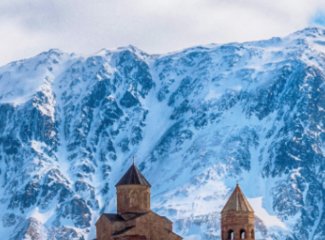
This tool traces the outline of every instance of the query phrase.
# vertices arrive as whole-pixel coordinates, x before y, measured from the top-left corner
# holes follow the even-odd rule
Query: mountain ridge
[[[325,30],[320,28],[308,28],[285,37],[253,42],[221,44],[192,48],[164,55],[149,55],[133,46],[123,47],[114,51],[103,50],[93,56],[83,57],[53,49],[29,59],[17,61],[0,67],[0,138],[1,216],[0,233],[8,239],[91,239],[95,237],[94,224],[101,212],[115,211],[115,184],[130,164],[130,157],[135,155],[140,169],[152,185],[152,208],[174,220],[176,231],[187,239],[219,239],[219,212],[236,181],[239,181],[257,213],[257,237],[266,239],[307,240],[321,240],[325,234],[324,198],[325,106],[324,92],[325,66]]]

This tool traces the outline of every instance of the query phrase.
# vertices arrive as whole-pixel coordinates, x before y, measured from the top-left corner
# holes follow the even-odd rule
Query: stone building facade
[[[254,211],[246,198],[240,188],[238,184],[228,200],[221,213],[221,240],[241,240],[243,239],[248,240],[255,240],[254,220]]]
[[[172,231],[173,224],[170,220],[153,212],[150,207],[150,190],[151,186],[134,164],[133,164],[121,179],[116,185],[117,195],[117,214],[102,214],[96,223],[96,234],[97,240],[180,240],[183,239]]]

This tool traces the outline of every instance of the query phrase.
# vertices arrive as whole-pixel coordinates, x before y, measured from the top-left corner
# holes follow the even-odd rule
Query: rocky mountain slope
[[[152,185],[152,207],[160,214],[165,215],[173,220],[175,231],[186,239],[219,239],[219,223],[220,211],[237,180],[256,211],[258,239],[324,240],[325,233],[325,29],[308,28],[283,38],[274,38],[262,41],[193,47],[179,52],[162,55],[149,55],[131,46],[118,49],[114,51],[104,50],[92,56],[84,57],[55,50],[42,53],[32,58],[10,63],[0,68],[0,234],[2,239],[95,239],[95,223],[100,213],[115,211],[115,184],[131,163],[134,154],[137,164]]]

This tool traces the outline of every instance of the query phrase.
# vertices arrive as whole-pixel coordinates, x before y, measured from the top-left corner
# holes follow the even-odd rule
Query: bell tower
[[[134,162],[124,175],[116,185],[117,197],[117,210],[118,214],[137,213],[145,213],[150,211],[150,190],[151,186],[135,165]]]
[[[228,200],[226,204],[221,212],[221,240],[241,240],[243,239],[248,240],[255,240],[254,219],[254,210],[250,205],[248,201],[241,190],[237,183],[236,187]]]

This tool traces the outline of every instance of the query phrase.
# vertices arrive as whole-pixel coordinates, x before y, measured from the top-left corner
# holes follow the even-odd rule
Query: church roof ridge
[[[234,190],[228,200],[221,212],[223,213],[231,211],[240,212],[249,212],[253,213],[254,211],[242,191],[238,183],[236,186]]]

